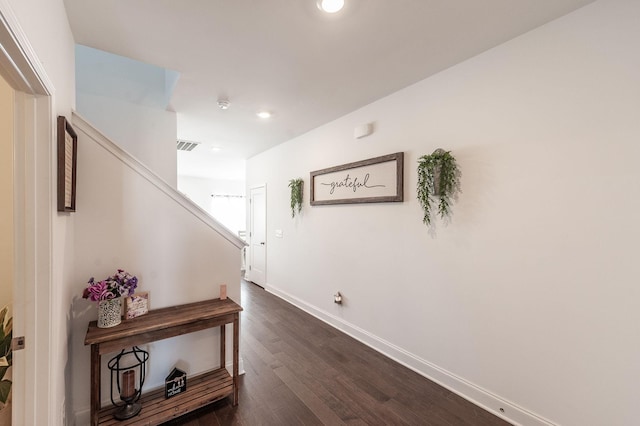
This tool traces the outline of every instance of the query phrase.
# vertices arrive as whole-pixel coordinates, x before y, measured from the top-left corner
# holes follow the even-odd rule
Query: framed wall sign
[[[310,202],[311,206],[320,205],[358,203],[403,202],[403,166],[404,152],[396,153],[311,172],[310,177],[311,185]]]
[[[76,176],[77,154],[77,136],[75,132],[64,116],[58,116],[57,125],[58,174],[57,191],[57,210],[63,212],[74,212],[76,208]]]
[[[125,298],[125,319],[130,319],[135,318],[142,315],[147,314],[150,308],[149,303],[149,292],[138,292]]]

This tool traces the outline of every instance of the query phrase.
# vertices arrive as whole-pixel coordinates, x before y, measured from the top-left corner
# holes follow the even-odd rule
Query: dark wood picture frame
[[[57,125],[58,172],[57,193],[57,210],[61,212],[75,212],[76,208],[76,181],[77,159],[77,135],[72,127],[64,116],[58,116]]]
[[[341,204],[366,203],[395,202],[403,202],[403,174],[404,152],[396,153],[310,172],[310,202],[311,206]],[[355,195],[360,190],[365,191],[376,187],[383,188],[388,187],[389,194],[370,196],[351,196],[347,198],[341,198],[339,194],[335,196],[321,195],[317,185],[331,186],[332,190],[338,187],[346,188]],[[377,167],[386,163],[395,163],[395,173],[387,173],[387,177],[380,177],[374,176],[373,182],[369,184],[370,173],[364,173],[375,169],[369,166]],[[330,183],[322,181],[323,177],[329,179]],[[339,172],[344,171],[348,172],[342,176]],[[362,169],[359,177],[357,169]],[[351,176],[352,172],[356,177]],[[340,180],[335,180],[337,176]]]

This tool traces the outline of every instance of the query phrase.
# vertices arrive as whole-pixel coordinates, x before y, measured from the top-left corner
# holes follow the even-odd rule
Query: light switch
[[[283,231],[279,229],[276,229],[275,232],[275,237],[278,238],[283,238]]]

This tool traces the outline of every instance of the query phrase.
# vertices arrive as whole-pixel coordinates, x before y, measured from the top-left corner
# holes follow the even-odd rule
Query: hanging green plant
[[[301,212],[303,201],[303,179],[300,178],[296,179],[291,179],[288,186],[290,187],[291,191],[290,199],[290,203],[292,218],[295,217],[296,211],[298,214]]]
[[[460,191],[460,179],[461,173],[454,158],[449,151],[438,148],[432,154],[423,156],[419,158],[418,172],[417,197],[424,211],[423,223],[430,227],[432,218],[432,205],[435,196],[439,198],[438,209],[438,213],[442,219],[451,215],[451,210],[452,202]]]

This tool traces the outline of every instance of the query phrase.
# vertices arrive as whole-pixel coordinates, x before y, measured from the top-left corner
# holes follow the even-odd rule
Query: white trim
[[[14,92],[14,137],[13,160],[14,168],[13,172],[14,180],[13,184],[14,228],[14,262],[13,267],[14,289],[14,306],[20,309],[14,309],[14,324],[13,331],[14,335],[27,335],[26,330],[27,325],[25,308],[28,298],[26,286],[22,286],[25,282],[26,261],[24,253],[26,252],[26,242],[23,234],[26,229],[26,220],[23,208],[25,201],[25,193],[16,189],[25,188],[24,169],[24,145],[16,143],[22,139],[21,134],[24,130],[19,124],[23,121],[26,99],[26,95],[21,92]],[[16,424],[24,424],[24,414],[26,410],[27,392],[26,380],[15,380],[15,378],[26,378],[29,373],[27,367],[32,361],[26,359],[29,352],[25,351],[13,353],[13,374],[14,380],[12,386],[13,397],[12,408]]]
[[[554,423],[511,402],[434,364],[348,322],[328,312],[311,305],[296,297],[284,291],[270,285],[266,285],[265,290],[297,307],[390,358],[408,368],[492,413],[516,425],[545,426],[554,426]]]
[[[34,297],[35,303],[35,336],[37,340],[36,371],[34,379],[35,392],[41,408],[36,411],[35,425],[59,424],[59,410],[55,408],[56,399],[53,390],[54,363],[59,360],[55,354],[54,348],[56,344],[52,337],[58,333],[59,322],[54,320],[52,289],[53,277],[53,221],[54,213],[53,192],[54,176],[52,168],[53,149],[52,151],[55,129],[55,117],[52,107],[52,97],[34,97],[32,99],[33,108],[31,117],[35,133],[31,138],[31,146],[26,149],[33,149],[32,153],[27,155],[28,166],[32,165],[36,168],[30,172],[33,180],[27,192],[36,195],[25,204],[25,210],[35,209],[29,222],[36,228],[32,242],[35,250],[33,262],[35,266],[33,280],[36,293]],[[42,407],[47,405],[47,413]]]
[[[239,373],[238,373],[240,376],[245,374],[246,372],[244,368],[244,361],[242,356],[239,356],[239,364],[238,362],[239,369]],[[233,361],[230,361],[225,364],[225,367],[230,374],[232,374],[233,368]]]
[[[183,194],[178,191],[145,165],[132,155],[113,142],[78,114],[74,112],[72,121],[75,130],[82,132],[87,136],[99,144],[103,148],[120,160],[132,170],[144,178],[180,205],[189,212],[238,248],[243,248],[246,244],[242,239],[211,216],[206,211],[195,204]]]

